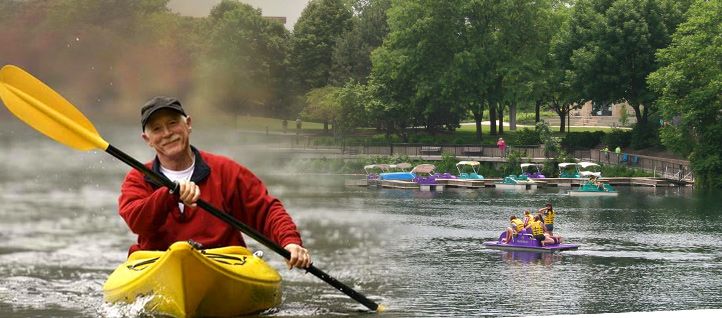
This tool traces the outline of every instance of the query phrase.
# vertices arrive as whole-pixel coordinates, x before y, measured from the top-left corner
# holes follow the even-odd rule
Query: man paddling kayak
[[[236,245],[246,246],[241,233],[232,226],[196,207],[196,202],[200,199],[214,206],[221,207],[229,214],[272,240],[291,253],[287,263],[289,267],[308,268],[311,263],[309,252],[302,245],[302,240],[294,222],[279,200],[269,194],[263,182],[248,169],[228,158],[199,150],[190,144],[191,120],[177,99],[163,96],[151,98],[141,109],[142,139],[157,153],[153,161],[146,163],[147,167],[167,177],[178,184],[177,194],[154,182],[134,168],[128,173],[122,185],[119,200],[119,213],[134,233],[138,235],[138,242],[130,247],[130,253],[139,250],[165,250],[174,242],[192,240],[201,244],[202,248],[211,248]]]

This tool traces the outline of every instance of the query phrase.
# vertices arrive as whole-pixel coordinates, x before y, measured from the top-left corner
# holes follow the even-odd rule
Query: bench
[[[420,150],[420,153],[423,154],[440,154],[441,150],[441,147],[435,146],[422,146]]]
[[[481,155],[483,150],[481,146],[477,146],[479,147],[464,147],[463,149],[463,153],[466,155],[474,154],[477,155]]]

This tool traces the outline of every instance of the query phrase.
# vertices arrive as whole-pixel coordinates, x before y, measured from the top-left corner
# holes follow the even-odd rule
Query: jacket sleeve
[[[302,240],[295,224],[283,205],[280,200],[269,194],[266,187],[260,179],[247,169],[242,167],[237,180],[240,202],[240,211],[243,211],[239,217],[246,224],[252,227],[281,246],[283,247],[292,243],[302,245]]]
[[[121,187],[121,194],[119,198],[119,214],[125,220],[131,231],[137,234],[150,235],[154,233],[159,228],[163,226],[170,211],[177,205],[177,201],[167,188],[161,187],[157,189],[153,189],[144,179],[142,174],[135,170],[131,170],[127,175]]]

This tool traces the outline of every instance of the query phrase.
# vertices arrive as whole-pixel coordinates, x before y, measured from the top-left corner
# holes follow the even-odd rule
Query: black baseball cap
[[[187,116],[179,100],[175,98],[163,96],[156,96],[147,101],[141,108],[141,125],[142,131],[153,113],[161,109],[170,109],[175,111],[185,116]]]

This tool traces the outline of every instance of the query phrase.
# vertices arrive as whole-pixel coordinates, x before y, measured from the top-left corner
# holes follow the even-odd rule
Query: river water
[[[231,131],[206,126],[206,135],[194,131],[194,144],[203,149],[231,156],[260,174],[272,193],[281,199],[296,221],[317,267],[388,308],[385,317],[512,316],[722,308],[722,205],[718,195],[703,197],[688,188],[644,188],[620,187],[618,198],[581,198],[564,196],[565,188],[549,188],[533,191],[503,191],[492,189],[448,189],[442,193],[342,186],[346,176],[297,174],[259,149],[245,145],[253,143]],[[135,240],[115,210],[119,186],[128,167],[103,152],[79,152],[60,145],[21,124],[9,120],[0,126],[0,240],[0,317],[131,317],[144,314],[135,306],[111,306],[102,302],[102,286],[109,273],[126,258],[126,250]],[[368,316],[363,307],[310,274],[284,268],[283,259],[253,241],[250,248],[266,250],[266,259],[284,278],[284,297],[281,306],[264,314],[271,316]],[[510,253],[482,248],[482,242],[496,238],[506,225],[509,215],[541,207],[550,200],[558,213],[554,230],[582,248],[552,255]],[[141,142],[137,127],[110,127],[100,133],[113,145],[144,162],[151,157],[150,149]]]

